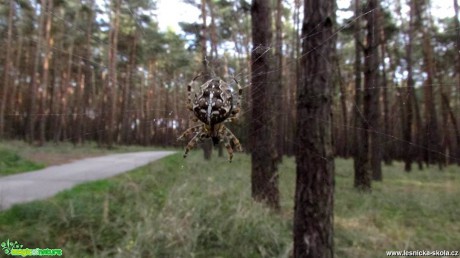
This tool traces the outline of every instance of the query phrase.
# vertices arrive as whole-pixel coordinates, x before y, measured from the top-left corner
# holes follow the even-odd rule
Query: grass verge
[[[48,143],[39,147],[28,144],[22,141],[11,141],[0,141],[0,175],[7,175],[40,169],[47,166],[65,164],[80,159],[105,155],[116,153],[144,151],[163,150],[165,148],[136,146],[116,146],[111,149],[103,148],[99,148],[95,142],[88,142],[82,145],[76,146],[70,143],[58,143],[60,144]]]
[[[201,152],[193,152],[185,161],[179,153],[115,178],[81,185],[48,200],[15,206],[11,209],[0,213],[0,240],[12,239],[30,248],[38,247],[63,248],[65,257],[289,257],[292,246],[291,233],[295,167],[293,159],[286,158],[280,169],[281,213],[272,213],[264,206],[250,200],[250,158],[245,155],[236,155],[234,162],[230,164],[223,158],[214,157],[210,162],[203,161]],[[460,223],[458,219],[460,203],[460,172],[457,166],[440,171],[434,169],[405,173],[400,163],[384,168],[384,182],[373,184],[373,191],[369,194],[358,193],[352,187],[352,161],[338,159],[336,164],[335,223],[335,252],[337,257],[386,257],[385,250],[436,250],[460,250]]]
[[[40,169],[45,167],[45,165],[38,163],[25,159],[17,154],[17,153],[7,149],[0,148],[0,176],[13,174],[16,173],[30,171]]]

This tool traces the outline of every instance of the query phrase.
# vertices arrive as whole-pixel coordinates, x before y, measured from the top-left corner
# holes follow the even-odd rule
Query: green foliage
[[[20,156],[15,152],[6,149],[0,148],[0,175],[6,175],[15,173],[20,172],[24,172],[33,170],[37,170],[42,168],[45,166],[42,164],[38,164],[31,161],[25,159]]]
[[[261,204],[251,201],[250,160],[247,155],[237,154],[230,165],[225,158],[214,157],[210,162],[203,161],[201,152],[192,152],[188,159],[183,159],[180,152],[152,164],[115,178],[81,185],[48,200],[15,206],[11,209],[0,213],[0,239],[17,239],[27,247],[46,246],[63,249],[68,257],[289,257],[292,245],[291,239],[295,174],[295,164],[292,158],[286,158],[280,169],[281,213],[273,213]],[[335,223],[335,253],[337,257],[385,257],[385,250],[441,249],[452,250],[458,249],[460,240],[460,223],[457,219],[458,213],[460,188],[458,168],[450,167],[443,171],[434,169],[404,174],[402,164],[384,168],[384,181],[373,185],[373,193],[363,194],[353,190],[353,167],[351,161],[338,159],[336,164]]]

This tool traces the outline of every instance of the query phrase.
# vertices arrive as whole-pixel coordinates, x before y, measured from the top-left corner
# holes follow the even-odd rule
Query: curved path
[[[15,175],[0,177],[0,210],[6,209],[17,203],[21,203],[36,200],[48,198],[65,189],[68,189],[80,183],[102,179],[114,176],[144,165],[174,153],[173,151],[154,151],[150,152],[139,152],[120,154],[116,154],[100,157],[83,159],[70,163],[56,166],[52,166],[44,169]]]

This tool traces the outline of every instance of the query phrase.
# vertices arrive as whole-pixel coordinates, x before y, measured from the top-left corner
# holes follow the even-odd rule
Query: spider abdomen
[[[197,118],[204,123],[209,125],[213,125],[224,122],[227,118],[231,115],[233,107],[231,91],[229,87],[226,83],[221,80],[217,79],[212,79],[207,82],[201,86],[201,90],[199,94],[195,96],[193,108],[194,113]]]

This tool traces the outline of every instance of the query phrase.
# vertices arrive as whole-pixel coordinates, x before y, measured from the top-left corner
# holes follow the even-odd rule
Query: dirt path
[[[116,154],[93,158],[82,159],[71,163],[49,167],[41,170],[2,177],[0,179],[0,210],[6,209],[17,203],[21,203],[36,200],[48,198],[65,189],[68,189],[80,183],[102,179],[114,176],[144,165],[174,153],[171,151],[154,151],[152,152],[137,152],[122,154]]]

